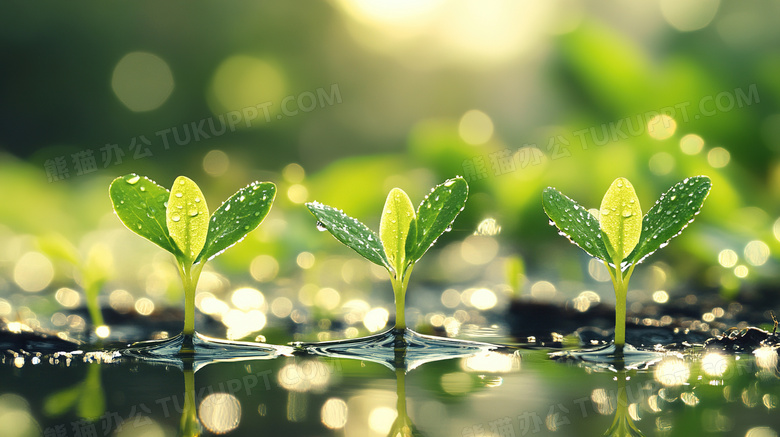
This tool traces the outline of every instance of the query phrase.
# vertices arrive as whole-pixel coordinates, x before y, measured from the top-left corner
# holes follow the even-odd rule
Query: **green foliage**
[[[184,334],[194,335],[194,296],[199,276],[205,262],[224,252],[228,248],[240,241],[261,223],[270,210],[276,191],[274,184],[255,182],[240,190],[218,208],[211,218],[204,196],[195,182],[183,176],[176,178],[171,192],[145,177],[133,174],[115,179],[111,184],[109,192],[116,214],[128,228],[173,254],[177,261],[185,292],[185,315]]]
[[[317,218],[319,227],[330,232],[335,238],[368,260],[391,270],[397,270],[396,267],[405,268],[419,260],[441,235],[449,229],[457,216],[464,207],[468,196],[468,186],[464,178],[458,176],[434,187],[417,208],[416,215],[411,206],[411,202],[404,191],[395,187],[388,195],[380,224],[380,238],[364,224],[346,214],[342,211],[318,202],[311,202],[306,204],[311,213]],[[393,265],[399,259],[406,259],[406,265],[402,266]]]
[[[410,232],[410,228],[416,220],[415,212],[411,201],[406,193],[402,190],[398,188],[394,188],[389,193],[386,200],[381,217],[379,234],[385,253],[392,268],[396,271],[402,271],[406,262],[407,243]],[[409,241],[416,240],[416,226],[414,233]],[[413,242],[411,247],[414,248]]]
[[[624,178],[618,178],[610,186],[603,198],[599,213],[599,224],[605,238],[605,244],[614,264],[620,263],[634,248],[639,240],[641,232],[642,211],[637,197],[632,185]]]
[[[237,192],[217,209],[210,219],[207,204],[198,186],[188,178],[181,176],[177,178],[171,192],[147,178],[133,173],[114,180],[110,185],[109,192],[115,212],[127,228],[158,245],[178,258],[182,257],[194,263],[212,259],[243,239],[249,232],[257,228],[269,212],[276,193],[275,184],[268,182],[255,182]]]
[[[171,253],[178,256],[180,252],[176,244],[170,236],[166,222],[166,204],[169,200],[170,192],[146,177],[142,177],[134,173],[115,179],[109,187],[109,193],[115,213],[127,228]]]
[[[645,216],[642,222],[642,232],[637,245],[633,251],[625,258],[624,263],[631,264],[640,262],[660,248],[665,247],[671,239],[680,234],[685,227],[692,222],[700,210],[711,189],[711,180],[705,176],[698,176],[686,179],[676,184],[663,194]]]
[[[610,259],[607,247],[602,236],[598,219],[585,208],[552,187],[547,187],[543,193],[543,207],[551,221],[559,230],[561,234],[595,258],[603,260]]]
[[[598,219],[584,208],[552,187],[545,189],[543,195],[543,206],[552,223],[559,229],[561,234],[580,247],[593,257],[614,265],[622,262],[622,270],[642,261],[648,256],[667,244],[669,240],[678,235],[698,214],[711,188],[711,180],[705,176],[696,176],[684,180],[676,184],[663,194],[641,221],[641,229],[638,225],[641,214],[641,207],[632,186],[625,178],[617,178],[610,187],[603,199]],[[615,257],[610,256],[610,251],[615,252]]]
[[[365,225],[354,218],[348,216],[342,211],[318,202],[313,202],[305,204],[318,220],[317,227],[322,230],[327,230],[339,241],[373,263],[391,269],[390,265],[379,237]]]
[[[193,262],[202,250],[205,244],[208,231],[209,212],[204,196],[195,182],[183,176],[178,176],[174,182],[168,201],[166,211],[166,223],[169,235],[176,244],[185,259]]]
[[[468,185],[462,177],[455,177],[433,188],[417,208],[416,215],[408,196],[402,189],[394,188],[388,195],[381,217],[379,237],[365,225],[341,211],[318,202],[307,203],[308,208],[318,221],[318,228],[329,231],[335,238],[371,262],[385,267],[390,274],[396,299],[396,328],[405,328],[403,303],[410,272],[414,265],[436,241],[442,234],[448,230],[464,206],[468,195]]]
[[[711,188],[711,180],[704,175],[683,180],[669,189],[640,221],[642,214],[638,199],[630,182],[624,178],[618,178],[613,182],[603,198],[597,218],[587,210],[553,188],[549,187],[543,192],[543,208],[560,233],[594,257],[601,260],[607,265],[616,294],[616,315],[615,344],[622,345],[625,340],[625,313],[628,284],[635,265],[660,248],[665,246],[669,240],[679,234],[697,215]]]
[[[468,194],[468,183],[461,177],[456,177],[434,187],[417,208],[417,238],[415,244],[407,249],[407,257],[413,261],[419,260],[444,232],[448,230],[457,216],[464,209]]]
[[[252,184],[239,190],[220,206],[211,217],[205,246],[195,262],[203,259],[207,261],[212,259],[243,239],[247,233],[260,225],[269,212],[276,194],[276,186],[269,182],[253,182]]]

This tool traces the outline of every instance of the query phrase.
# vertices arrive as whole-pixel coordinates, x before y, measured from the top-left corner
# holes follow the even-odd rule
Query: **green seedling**
[[[91,246],[84,257],[75,246],[62,236],[57,234],[51,234],[39,239],[38,245],[41,250],[52,258],[64,261],[72,266],[79,277],[84,293],[86,305],[94,328],[98,328],[105,325],[98,298],[101,290],[112,274],[112,255],[106,244],[98,243]]]
[[[598,213],[592,213],[550,186],[543,193],[543,206],[553,225],[559,229],[559,233],[584,250],[591,256],[604,262],[611,276],[616,297],[615,345],[622,346],[625,342],[626,298],[630,278],[636,265],[660,248],[665,247],[671,239],[679,234],[697,215],[711,188],[711,180],[704,175],[686,179],[669,188],[642,219],[642,210],[633,187],[627,179],[619,178],[614,181],[604,196]]]
[[[307,207],[318,220],[318,229],[329,231],[335,238],[375,264],[385,267],[389,272],[395,297],[396,311],[396,329],[406,329],[404,310],[405,295],[410,275],[415,264],[444,232],[449,231],[456,217],[464,207],[468,196],[468,185],[462,177],[455,177],[433,188],[420,204],[415,212],[407,193],[397,187],[389,192],[381,217],[379,236],[358,220],[348,216],[340,210],[317,202],[307,203]]]
[[[226,201],[210,216],[205,198],[196,183],[183,176],[177,177],[170,191],[147,178],[133,173],[113,180],[108,191],[118,218],[131,230],[174,255],[179,269],[185,292],[185,316],[183,332],[185,336],[194,336],[194,302],[196,286],[204,264],[240,241],[251,231],[258,227],[270,210],[276,193],[276,186],[270,182],[255,182],[239,190]]]

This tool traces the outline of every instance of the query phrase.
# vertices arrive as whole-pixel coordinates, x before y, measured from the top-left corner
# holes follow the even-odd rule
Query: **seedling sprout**
[[[255,182],[239,190],[220,206],[210,217],[205,198],[196,183],[183,176],[176,177],[171,191],[142,176],[131,174],[113,180],[108,191],[118,218],[131,230],[174,255],[185,290],[185,318],[182,334],[191,337],[195,334],[194,322],[195,292],[200,274],[205,263],[219,255],[241,240],[261,223],[270,210],[276,191],[275,184],[268,182]]]
[[[387,197],[381,217],[378,236],[364,224],[335,208],[316,202],[307,203],[307,207],[318,220],[317,227],[322,231],[327,230],[338,240],[349,247],[368,260],[387,269],[390,275],[395,298],[396,310],[396,330],[406,329],[404,305],[409,278],[415,264],[437,240],[444,232],[449,231],[456,217],[465,206],[468,195],[468,186],[464,178],[458,176],[436,186],[423,200],[415,211],[407,194],[399,188],[392,189]]]
[[[584,250],[591,256],[604,262],[610,274],[616,295],[615,346],[625,345],[626,299],[629,281],[636,265],[660,248],[665,247],[672,238],[678,235],[697,215],[711,188],[711,180],[704,175],[685,179],[671,187],[654,205],[643,218],[639,201],[631,183],[625,178],[616,178],[604,196],[598,214],[594,214],[550,186],[543,193],[543,205],[551,224],[559,228],[559,233]]]

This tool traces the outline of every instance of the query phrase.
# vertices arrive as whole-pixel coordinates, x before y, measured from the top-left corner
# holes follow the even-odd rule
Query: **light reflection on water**
[[[607,430],[621,429],[631,435],[687,435],[687,426],[699,426],[703,431],[743,436],[771,436],[779,430],[773,415],[780,395],[780,380],[777,375],[777,351],[766,346],[752,355],[731,356],[713,352],[666,357],[647,370],[603,371],[551,361],[544,351],[522,350],[515,354],[489,351],[473,356],[427,363],[407,373],[394,371],[377,363],[358,360],[294,356],[273,359],[209,364],[194,370],[172,366],[156,366],[105,354],[79,353],[33,356],[25,353],[5,354],[0,365],[0,430],[11,422],[37,436],[63,425],[72,431],[74,422],[87,427],[94,425],[99,434],[110,417],[113,421],[107,436],[174,435],[179,430],[206,430],[215,434],[256,435],[258,430],[283,435],[383,436],[405,429],[427,436],[463,436],[518,435],[601,435]],[[102,392],[106,402],[98,413],[74,406],[65,409],[67,394]],[[40,407],[47,404],[64,406],[55,414]],[[192,395],[195,414],[189,414],[187,400]]]

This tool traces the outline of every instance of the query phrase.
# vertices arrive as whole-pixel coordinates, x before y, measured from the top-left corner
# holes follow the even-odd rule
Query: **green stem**
[[[405,294],[414,264],[410,264],[405,270],[401,270],[398,275],[393,275],[391,280],[395,298],[396,314],[395,319],[396,321],[395,326],[396,330],[401,330],[406,329],[405,314]]]
[[[88,311],[94,327],[105,325],[100,306],[98,298],[100,287],[98,286],[91,286],[87,289],[85,289],[85,294],[87,297],[87,305]]]
[[[179,269],[184,287],[185,297],[185,304],[184,327],[182,333],[187,336],[193,336],[195,332],[194,326],[195,312],[195,293],[200,274],[202,270],[204,263],[200,263],[195,265],[188,261],[179,261]]]
[[[614,345],[621,347],[625,344],[626,310],[627,291],[629,280],[636,264],[632,264],[625,274],[617,267],[611,267],[607,265],[608,270],[613,283],[616,298],[615,313],[615,334]],[[619,262],[614,265],[619,266]]]

